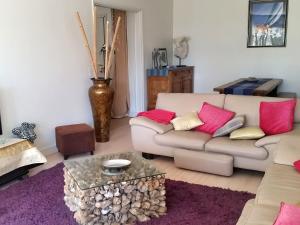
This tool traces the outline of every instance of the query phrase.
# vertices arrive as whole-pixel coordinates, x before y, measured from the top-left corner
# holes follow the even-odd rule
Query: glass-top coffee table
[[[66,204],[74,214],[74,217],[78,223],[83,225],[104,224],[129,224],[138,221],[146,221],[154,217],[165,215],[167,210],[166,206],[165,173],[160,171],[143,158],[137,153],[129,152],[131,153],[110,154],[112,155],[86,157],[79,159],[65,161],[64,175],[65,181],[65,185],[64,189],[65,195],[64,199]],[[131,161],[130,167],[121,174],[114,176],[105,175],[102,170],[102,163],[109,159],[126,159]]]

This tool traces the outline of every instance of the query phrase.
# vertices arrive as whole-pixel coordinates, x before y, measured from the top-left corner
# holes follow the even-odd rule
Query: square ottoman
[[[76,125],[72,125],[60,126],[55,128],[56,140],[56,145],[59,151],[63,155],[65,160],[70,156],[73,155],[77,154],[90,152],[92,156],[95,149],[95,136],[94,129],[88,125],[86,124],[74,124]]]
[[[174,158],[175,164],[177,167],[191,170],[204,172],[218,175],[227,176],[231,176],[233,173],[233,157],[228,155],[218,154],[201,151],[181,150],[175,150],[174,154]]]

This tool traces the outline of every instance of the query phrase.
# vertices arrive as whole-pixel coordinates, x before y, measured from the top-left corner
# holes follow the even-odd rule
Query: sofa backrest
[[[201,109],[204,102],[207,102],[216,106],[221,107],[223,108],[225,99],[225,95],[215,94],[200,94],[180,93],[160,93],[157,100],[156,107],[158,109],[163,109],[171,111],[176,113],[177,116],[181,116],[189,112],[196,111],[198,112]]]
[[[228,95],[225,97],[225,101],[224,108],[228,110],[232,111],[236,113],[236,115],[245,115],[246,117],[246,126],[259,126],[259,114],[260,104],[262,101],[267,102],[275,102],[286,101],[289,99],[283,98],[266,97],[252,96],[246,96],[232,95]],[[296,123],[300,123],[300,100],[299,98],[297,103],[295,117],[295,121]]]
[[[198,112],[201,108],[204,102],[207,102],[211,104],[234,112],[238,115],[246,115],[246,126],[259,126],[259,110],[261,101],[270,102],[275,102],[286,101],[289,99],[283,98],[253,96],[230,95],[216,94],[201,94],[179,93],[159,93],[156,106],[157,109],[163,109],[171,111],[176,112],[177,116],[181,116],[189,112],[196,111]],[[300,123],[300,99],[298,99],[296,108],[295,117],[295,123]]]

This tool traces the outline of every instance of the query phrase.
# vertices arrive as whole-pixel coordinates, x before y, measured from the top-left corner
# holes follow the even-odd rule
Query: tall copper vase
[[[96,136],[96,142],[109,142],[110,132],[111,114],[114,92],[110,86],[111,79],[96,79],[92,78],[93,86],[89,90],[89,96],[92,110],[93,114],[94,124]]]

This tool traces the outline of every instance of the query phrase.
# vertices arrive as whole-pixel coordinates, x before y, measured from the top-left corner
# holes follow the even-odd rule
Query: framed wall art
[[[248,31],[248,41],[247,45],[249,48],[256,47],[285,47],[286,45],[287,28],[288,8],[288,0],[249,0],[249,8]]]
[[[167,49],[165,48],[160,48],[158,49],[159,55],[159,59],[161,68],[162,67],[167,67],[168,65],[168,60]]]
[[[168,60],[167,49],[165,48],[155,48],[152,53],[153,68],[163,68],[168,66]]]

